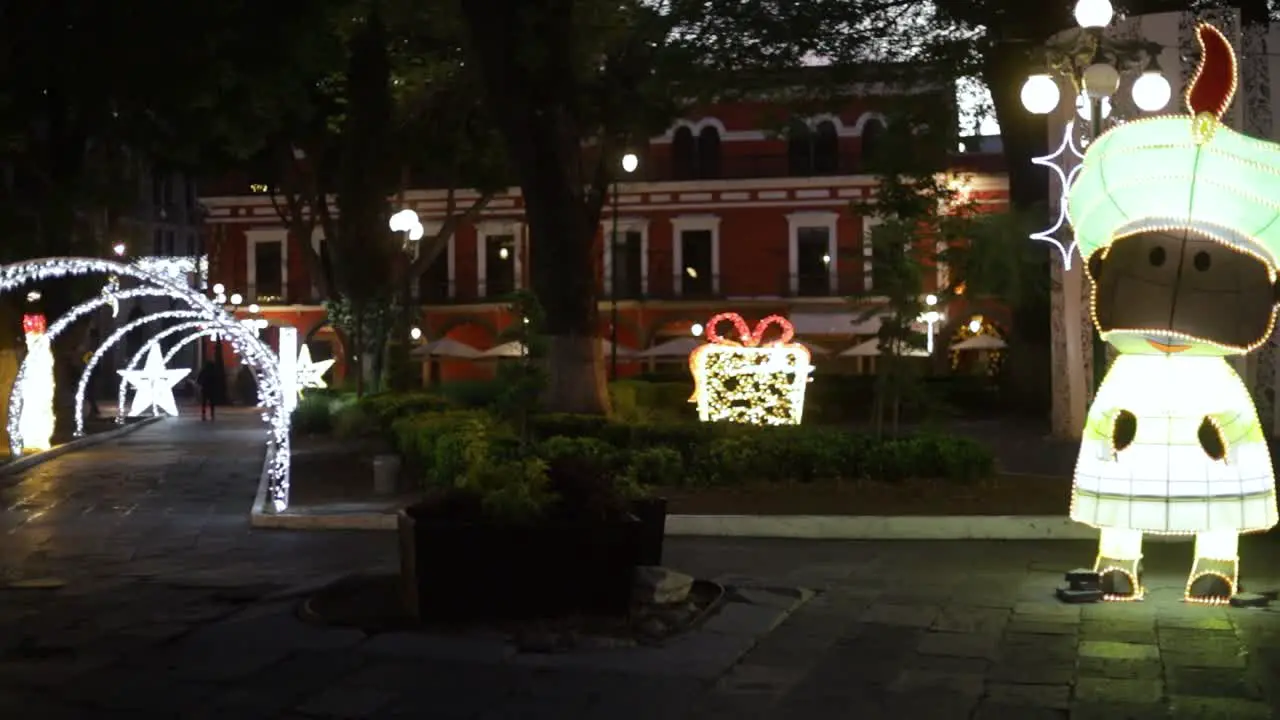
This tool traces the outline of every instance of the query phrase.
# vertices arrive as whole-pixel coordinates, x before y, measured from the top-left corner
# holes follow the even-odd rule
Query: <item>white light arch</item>
[[[74,306],[47,329],[46,336],[52,340],[76,320],[104,306],[115,302],[139,297],[158,296],[172,297],[173,293],[167,287],[138,287],[115,291],[109,295],[104,294]],[[7,425],[11,454],[17,446],[20,452],[22,443],[21,434],[17,424],[22,411],[22,395],[18,390],[25,378],[27,365],[25,357],[19,366],[9,400],[9,417]],[[0,292],[7,290],[3,285],[3,276],[0,276]]]
[[[166,366],[170,363],[179,351],[194,341],[209,337],[216,337],[220,334],[220,330],[209,328],[208,329],[198,330],[188,335],[181,338],[164,354],[163,359]]]
[[[75,437],[83,436],[84,413],[83,409],[85,396],[91,375],[105,354],[109,351],[129,332],[145,324],[164,319],[188,319],[205,318],[207,314],[196,310],[166,310],[143,316],[118,328],[99,345],[85,365],[77,385],[75,400]],[[117,417],[117,422],[123,422],[123,417]]]
[[[49,329],[63,329],[76,319],[114,300],[147,295],[167,295],[209,314],[207,323],[223,329],[234,349],[244,361],[260,375],[258,390],[269,432],[266,467],[272,509],[281,511],[288,507],[290,451],[289,415],[284,412],[276,359],[255,335],[242,326],[210,299],[172,279],[154,275],[131,265],[99,258],[57,257],[22,261],[0,266],[0,294],[30,283],[66,277],[100,274],[130,277],[152,286],[111,292],[76,306]],[[11,451],[15,457],[21,455],[22,447],[18,424],[21,411],[21,381],[24,369],[20,366],[10,401],[9,431]]]

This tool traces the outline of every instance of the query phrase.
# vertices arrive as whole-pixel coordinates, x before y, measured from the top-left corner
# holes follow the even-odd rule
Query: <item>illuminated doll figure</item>
[[[43,315],[24,315],[23,323],[27,352],[26,368],[21,388],[22,400],[18,429],[25,450],[41,451],[50,449],[55,420],[53,409],[54,399],[54,360],[46,330],[46,321]]]
[[[1248,390],[1224,357],[1249,353],[1269,338],[1276,318],[1280,256],[1280,145],[1243,136],[1220,124],[1235,91],[1236,66],[1231,46],[1215,28],[1202,24],[1197,30],[1203,57],[1185,98],[1191,113],[1125,122],[1091,143],[1068,199],[1069,213],[1091,281],[1093,318],[1102,338],[1119,352],[1089,410],[1076,469],[1070,517],[1101,530],[1096,567],[1108,600],[1139,599],[1143,593],[1140,578],[1142,534],[1195,534],[1195,560],[1184,591],[1188,600],[1219,603],[1238,593],[1238,534],[1269,529],[1277,523],[1276,491],[1270,455]]]

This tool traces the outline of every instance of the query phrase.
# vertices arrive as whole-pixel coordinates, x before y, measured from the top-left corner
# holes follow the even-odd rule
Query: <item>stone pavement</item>
[[[1088,542],[819,542],[689,538],[668,541],[668,565],[739,587],[815,588],[819,593],[770,631],[769,624],[786,616],[759,590],[744,591],[754,599],[665,649],[643,648],[545,656],[515,654],[498,639],[389,634],[369,637],[352,630],[316,628],[297,620],[293,611],[304,588],[344,573],[394,569],[395,541],[390,533],[299,533],[249,530],[247,516],[262,455],[262,427],[254,414],[227,414],[213,427],[188,418],[157,423],[117,442],[60,457],[0,484],[0,718],[381,718],[767,720],[802,718],[1013,718],[1280,718],[1280,612],[1187,606],[1177,601],[1191,560],[1188,543],[1148,546],[1148,602],[1063,607],[1050,596],[1063,571],[1092,558]],[[1258,536],[1241,544],[1249,590],[1280,589],[1280,541]]]

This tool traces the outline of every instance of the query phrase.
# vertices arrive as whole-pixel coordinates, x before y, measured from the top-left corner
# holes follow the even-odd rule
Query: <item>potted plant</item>
[[[552,466],[526,452],[519,440],[477,420],[437,443],[438,467],[461,459],[464,471],[421,503],[403,510],[399,516],[402,574],[409,610],[421,619],[509,619],[550,617],[568,614],[623,614],[628,610],[633,576],[641,541],[640,522],[627,511],[626,499],[606,484],[602,485],[568,462]]]

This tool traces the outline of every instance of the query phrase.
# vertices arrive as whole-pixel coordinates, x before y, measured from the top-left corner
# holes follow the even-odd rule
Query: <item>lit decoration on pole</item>
[[[1101,529],[1094,591],[1116,600],[1141,599],[1141,549],[1143,533],[1195,534],[1195,560],[1184,591],[1188,601],[1221,604],[1239,592],[1238,533],[1268,530],[1277,523],[1275,483],[1267,444],[1248,390],[1224,357],[1252,352],[1272,334],[1276,318],[1280,254],[1280,145],[1240,135],[1220,123],[1235,91],[1236,67],[1233,51],[1224,36],[1210,25],[1198,26],[1202,60],[1185,98],[1190,113],[1133,121],[1104,134],[1091,145],[1069,199],[1069,210],[1091,282],[1091,312],[1102,338],[1120,352],[1089,411],[1075,475],[1071,518]]]
[[[268,457],[263,469],[268,476],[270,507],[281,512],[288,507],[290,451],[289,415],[283,411],[275,357],[257,338],[248,333],[220,307],[198,292],[163,277],[149,274],[131,265],[99,258],[57,257],[22,261],[0,266],[0,293],[11,291],[25,285],[58,278],[96,274],[128,277],[142,282],[146,286],[121,290],[108,296],[102,295],[75,306],[51,325],[47,334],[51,341],[63,327],[112,301],[147,296],[165,296],[182,302],[194,309],[209,313],[208,325],[220,329],[244,362],[258,374],[258,392],[266,411],[263,415],[269,426]],[[18,423],[23,405],[22,382],[25,372],[25,364],[20,366],[10,401],[10,412],[7,428],[9,434],[11,455],[21,455],[22,437]]]
[[[1073,139],[1075,131],[1074,122],[1068,122],[1064,130],[1062,142],[1054,152],[1044,156],[1033,158],[1032,163],[1050,169],[1058,179],[1060,191],[1060,198],[1058,203],[1059,213],[1053,224],[1049,228],[1029,235],[1031,239],[1050,243],[1057,249],[1063,260],[1065,270],[1071,270],[1073,257],[1079,243],[1075,238],[1065,247],[1057,237],[1058,231],[1068,223],[1068,199],[1070,190],[1082,167],[1079,162],[1085,156],[1076,146]],[[1067,163],[1068,154],[1074,158],[1074,164],[1069,172],[1064,172],[1062,165]]]
[[[122,378],[135,388],[134,400],[129,411],[130,416],[138,416],[150,410],[156,416],[162,411],[172,416],[179,415],[172,389],[177,383],[190,374],[190,368],[174,369],[166,369],[158,346],[152,344],[145,364],[142,370],[127,369],[118,371]]]
[[[336,361],[332,359],[314,362],[308,346],[304,343],[300,349],[296,366],[299,390],[310,388],[326,388],[327,384],[323,377]]]
[[[280,378],[285,411],[291,413],[297,405],[299,391],[298,376],[299,371],[298,356],[298,336],[296,327],[283,326],[278,329],[279,346],[277,354],[279,365],[278,371]]]
[[[928,294],[925,299],[925,304],[929,309],[921,315],[920,320],[926,323],[927,327],[926,346],[926,350],[928,354],[932,355],[934,351],[935,330],[938,322],[942,319],[942,315],[935,308],[939,299],[933,294]]]
[[[22,323],[26,342],[27,355],[23,362],[26,372],[22,374],[21,387],[17,390],[25,399],[22,406],[18,425],[21,439],[21,450],[26,451],[41,451],[50,449],[55,424],[54,403],[55,378],[54,371],[54,360],[51,348],[51,338],[46,332],[46,318],[39,314],[24,315]]]
[[[101,360],[126,334],[143,325],[163,319],[189,319],[206,317],[205,313],[193,310],[169,310],[154,313],[134,320],[118,328],[100,344],[87,361],[78,383],[76,393],[75,426],[75,436],[83,436],[85,397],[91,375]]]
[[[724,421],[762,425],[785,425],[801,423],[806,386],[812,369],[809,350],[799,343],[793,344],[794,328],[786,319],[776,315],[762,319],[752,331],[742,317],[735,313],[721,313],[710,319],[705,328],[708,343],[698,347],[690,354],[689,365],[695,381],[695,391],[689,402],[697,403],[700,420],[704,422]],[[718,334],[716,327],[726,321],[733,323],[737,338],[727,338]],[[775,324],[781,332],[780,338],[766,342],[762,336]]]

